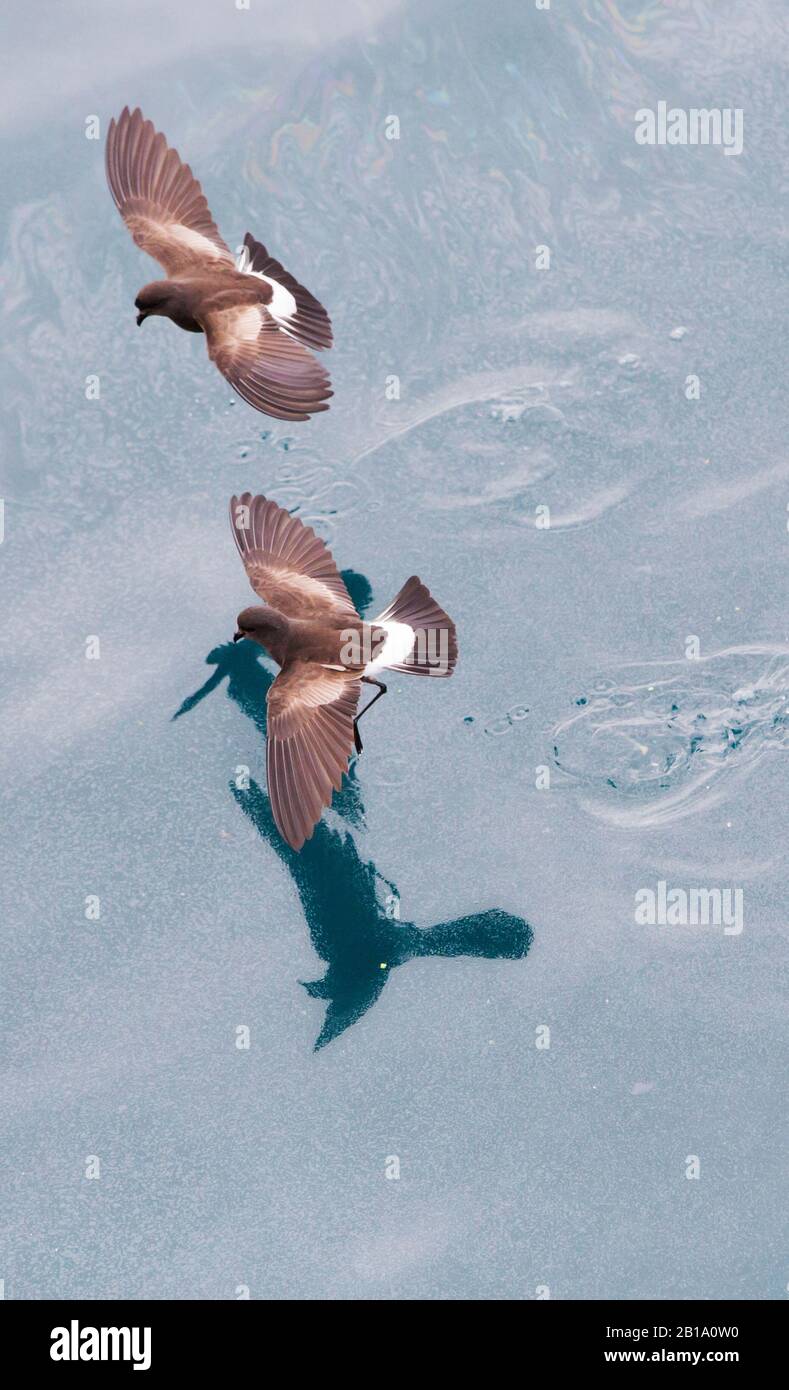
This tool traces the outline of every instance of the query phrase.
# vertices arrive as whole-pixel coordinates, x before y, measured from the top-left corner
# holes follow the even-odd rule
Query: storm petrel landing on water
[[[368,624],[359,616],[328,548],[312,529],[271,500],[246,493],[231,499],[230,514],[233,533],[253,589],[267,605],[249,607],[239,614],[233,641],[247,638],[261,645],[281,668],[267,695],[267,781],[273,816],[281,835],[297,851],[311,835],[324,807],[330,805],[333,790],[340,790],[352,749],[362,750],[357,721],[387,691],[377,674],[386,669],[428,676],[451,676],[458,652],[455,625],[416,576],[411,577],[380,616]],[[373,699],[357,714],[362,682],[378,687]]]
[[[249,404],[268,415],[291,421],[307,420],[313,413],[329,409],[330,377],[308,349],[325,349],[332,345],[331,322],[321,304],[280,265],[248,232],[237,262],[218,232],[198,180],[137,108],[132,114],[126,106],[118,120],[111,120],[106,143],[106,172],[112,196],[136,244],[162,264],[168,278],[145,285],[135,300],[138,326],[151,315],[165,315],[186,331],[205,332],[209,356],[231,385]]]

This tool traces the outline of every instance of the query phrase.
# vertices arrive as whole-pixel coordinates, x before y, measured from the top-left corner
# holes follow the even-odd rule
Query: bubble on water
[[[511,731],[512,727],[511,720],[506,715],[489,722],[485,727],[485,734],[493,736],[500,736]]]
[[[549,397],[543,385],[534,383],[521,388],[507,395],[494,399],[490,404],[489,410],[491,418],[507,423],[520,420],[526,411],[534,409],[536,405],[547,403]]]
[[[520,705],[514,705],[508,712],[508,718],[512,721],[518,721],[526,718],[529,712],[528,706]]]

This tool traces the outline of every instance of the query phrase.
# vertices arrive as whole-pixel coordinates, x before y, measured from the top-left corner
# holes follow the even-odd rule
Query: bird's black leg
[[[363,750],[361,738],[359,734],[357,725],[362,716],[370,709],[379,698],[387,692],[387,686],[374,678],[361,676],[361,680],[366,683],[374,685],[378,687],[377,692],[360,713],[354,718],[354,741],[357,754],[360,754]]]

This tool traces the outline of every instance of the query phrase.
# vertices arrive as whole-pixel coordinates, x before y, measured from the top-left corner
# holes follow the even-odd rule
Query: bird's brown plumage
[[[267,782],[274,818],[283,836],[296,851],[311,835],[324,807],[331,803],[332,793],[340,790],[353,745],[353,726],[361,690],[360,680],[315,663],[294,662],[284,667],[271,686],[267,699]]]
[[[386,665],[416,674],[451,674],[458,656],[455,626],[416,576],[410,578],[380,620],[369,624],[360,618],[328,548],[312,529],[270,499],[245,493],[230,500],[230,519],[235,540],[253,590],[269,606],[248,608],[239,617],[239,633],[262,644],[282,668],[268,691],[267,776],[273,816],[282,836],[297,851],[311,835],[322,810],[340,788],[354,744],[354,723],[363,680],[381,651],[388,630],[380,624],[386,618],[415,629],[445,630],[446,667],[438,671],[424,656],[408,665],[406,649]]]
[[[160,311],[182,326],[205,331],[209,355],[234,389],[257,410],[290,421],[307,420],[311,414],[326,410],[332,393],[329,376],[310,351],[332,346],[331,322],[321,304],[247,232],[240,270],[217,229],[198,180],[138,108],[132,113],[127,106],[117,120],[111,120],[106,143],[106,172],[112,196],[137,245],[161,263],[169,279],[154,286],[162,295]]]
[[[328,548],[312,529],[270,499],[246,493],[230,501],[230,518],[234,537],[252,587],[258,596],[297,625],[296,642],[303,657],[289,660],[286,646],[280,652],[283,667],[270,688],[267,701],[267,779],[273,814],[281,834],[294,849],[300,849],[336,790],[340,789],[353,746],[353,723],[361,691],[360,670],[334,669],[312,658],[322,641],[330,643],[322,658],[338,664],[342,630],[363,626]]]
[[[328,548],[312,529],[273,501],[247,492],[230,500],[230,517],[233,534],[252,587],[259,597],[285,615],[296,619],[315,618],[359,622],[359,616]]]

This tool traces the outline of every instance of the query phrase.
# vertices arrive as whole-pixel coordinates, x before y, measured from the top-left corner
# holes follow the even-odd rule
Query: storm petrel
[[[237,261],[220,236],[197,178],[137,108],[132,114],[126,106],[118,120],[111,120],[106,141],[106,172],[112,196],[136,244],[162,264],[168,278],[145,285],[135,299],[138,326],[151,315],[165,315],[186,331],[205,333],[209,356],[231,385],[251,405],[265,414],[289,421],[307,420],[313,413],[326,410],[331,392],[329,376],[308,349],[325,349],[332,345],[331,322],[322,305],[247,232]]]
[[[267,695],[267,783],[274,819],[283,838],[296,851],[310,838],[324,808],[330,804],[333,790],[339,791],[353,748],[363,751],[357,722],[388,688],[377,677],[383,669],[441,678],[453,674],[458,652],[455,626],[417,576],[410,577],[390,605],[370,624],[360,618],[328,548],[309,526],[270,499],[245,493],[230,501],[230,518],[235,540],[252,586],[266,605],[246,608],[238,616],[234,642],[246,637],[262,646],[281,668]],[[362,682],[377,687],[377,692],[361,712],[357,714]]]

